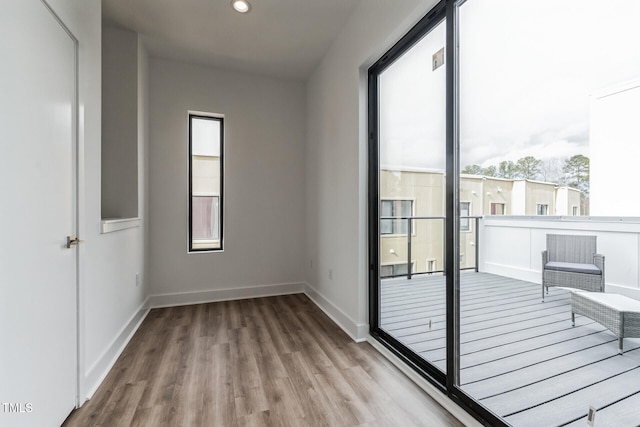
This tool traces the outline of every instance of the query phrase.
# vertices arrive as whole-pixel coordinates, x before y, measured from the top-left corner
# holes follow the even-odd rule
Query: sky
[[[460,7],[460,167],[472,164],[487,166],[531,155],[539,159],[566,158],[576,154],[589,155],[589,95],[627,81],[640,79],[640,0],[468,0]],[[444,169],[445,66],[432,71],[431,56],[445,45],[445,27],[440,24],[380,76],[380,122],[381,164],[388,165]]]
[[[220,121],[203,118],[198,118],[196,117],[192,119],[192,155],[215,156],[220,156]]]

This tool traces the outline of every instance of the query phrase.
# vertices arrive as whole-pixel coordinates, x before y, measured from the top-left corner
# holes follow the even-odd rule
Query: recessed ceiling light
[[[251,9],[251,7],[250,3],[246,0],[232,0],[231,4],[234,10],[235,10],[240,13],[248,13]]]

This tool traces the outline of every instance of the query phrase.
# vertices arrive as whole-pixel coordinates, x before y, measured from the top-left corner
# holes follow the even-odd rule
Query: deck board
[[[625,339],[625,354],[617,355],[617,338],[599,323],[582,316],[576,316],[576,326],[572,326],[570,316],[570,292],[552,287],[542,303],[540,285],[510,278],[484,273],[461,273],[460,296],[461,388],[495,413],[503,417],[514,426],[543,425],[583,425],[590,404],[598,409],[598,425],[640,426],[640,339]],[[412,280],[392,279],[383,281],[381,288],[380,327],[442,370],[446,367],[446,334],[445,279],[442,275],[415,276]]]
[[[564,322],[561,321],[530,328],[520,329],[514,332],[503,333],[491,336],[479,337],[475,334],[465,334],[461,335],[461,354],[463,355],[493,347],[503,345],[507,342],[513,342],[540,337],[545,335],[560,334],[571,330],[564,325]],[[426,340],[411,344],[411,347],[418,352],[431,350],[442,347],[444,348],[446,339],[444,337],[440,338]],[[584,335],[605,329],[603,327],[587,318],[576,319],[576,328],[579,328],[579,335]]]
[[[577,391],[522,412],[505,416],[506,420],[514,426],[550,426],[556,424],[559,419],[570,420],[582,417],[587,413],[589,404],[597,408],[610,404],[630,395],[640,392],[640,367],[625,375],[620,375]],[[636,418],[635,427],[640,418]]]
[[[597,383],[605,381],[619,375],[626,373],[637,375],[633,370],[640,369],[636,364],[623,358],[610,358],[598,363],[589,365],[580,370],[580,375],[573,375],[573,372],[566,373],[550,378],[545,381],[535,383],[511,392],[508,400],[501,394],[481,400],[483,404],[489,406],[495,411],[505,414],[518,412],[530,407],[545,403],[550,398],[549,390],[553,390],[553,395],[565,395]]]
[[[597,411],[595,421],[597,426],[608,426],[613,427],[617,426],[640,425],[640,420],[638,416],[638,408],[640,408],[640,393],[630,396],[615,404]],[[585,416],[574,422],[567,425],[566,427],[583,427],[587,425]]]

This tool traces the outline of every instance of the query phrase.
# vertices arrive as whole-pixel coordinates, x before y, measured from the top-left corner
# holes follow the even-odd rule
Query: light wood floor
[[[92,399],[69,417],[63,426],[263,426],[462,426],[459,422],[408,379],[367,343],[356,344],[305,296],[293,295],[152,310]]]

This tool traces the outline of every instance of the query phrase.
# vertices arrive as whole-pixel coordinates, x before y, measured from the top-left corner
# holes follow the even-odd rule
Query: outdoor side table
[[[640,301],[621,295],[608,293],[577,291],[571,291],[571,297],[572,323],[575,327],[575,314],[579,314],[587,317],[603,325],[617,336],[619,340],[619,353],[622,354],[623,350],[623,338],[636,338],[640,337]]]

